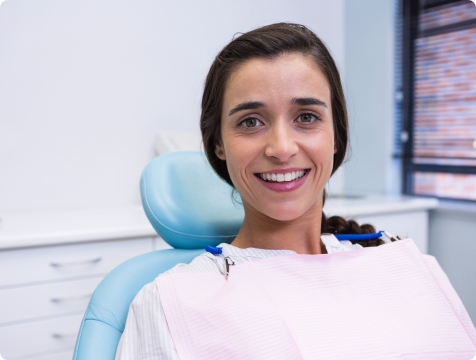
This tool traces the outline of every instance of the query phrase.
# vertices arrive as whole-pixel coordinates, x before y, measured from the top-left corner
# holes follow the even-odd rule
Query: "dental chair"
[[[237,234],[243,220],[244,213],[241,205],[232,199],[232,188],[215,174],[206,160],[204,153],[198,152],[175,152],[159,156],[148,164],[141,177],[141,198],[146,215],[156,231],[173,249],[155,251],[135,257],[119,265],[108,274],[97,287],[92,296],[81,324],[76,343],[73,360],[113,360],[122,333],[124,329],[129,307],[137,292],[146,284],[152,281],[161,273],[166,271],[179,263],[189,263],[193,258],[202,253],[207,245],[215,246],[223,242],[231,242]]]

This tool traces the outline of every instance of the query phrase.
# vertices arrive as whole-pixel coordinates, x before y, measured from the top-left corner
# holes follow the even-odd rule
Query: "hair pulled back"
[[[240,65],[249,60],[257,58],[273,59],[283,54],[292,53],[299,53],[313,60],[327,79],[330,88],[331,98],[331,106],[336,150],[333,161],[332,175],[340,167],[345,158],[349,137],[347,112],[343,88],[337,67],[330,53],[325,45],[313,32],[303,25],[288,23],[276,23],[247,32],[233,39],[216,57],[207,75],[201,105],[200,125],[205,152],[211,166],[220,177],[233,187],[232,182],[227,169],[226,162],[218,158],[215,153],[216,145],[221,143],[221,115],[226,84],[231,75]],[[323,213],[321,228],[321,232],[342,233],[369,233],[374,232],[373,226],[369,225],[360,227],[357,223],[338,217],[327,219]],[[360,243],[369,246],[370,242]]]
[[[259,28],[243,34],[231,41],[216,57],[207,76],[202,100],[200,124],[205,152],[211,165],[220,177],[233,186],[226,166],[226,162],[218,158],[215,153],[215,145],[221,142],[221,114],[226,84],[231,74],[238,66],[251,59],[258,58],[272,59],[287,53],[300,53],[311,58],[324,74],[330,86],[335,143],[337,151],[334,157],[334,162],[332,173],[334,173],[344,160],[347,148],[348,138],[348,120],[344,94],[339,73],[335,63],[324,43],[310,30],[302,25],[287,23],[278,23]]]

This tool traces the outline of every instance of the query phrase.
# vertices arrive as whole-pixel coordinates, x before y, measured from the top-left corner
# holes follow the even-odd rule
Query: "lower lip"
[[[295,190],[299,188],[305,181],[307,177],[310,172],[310,170],[308,170],[305,175],[304,175],[300,178],[292,181],[286,182],[268,182],[263,180],[258,176],[255,177],[260,181],[262,185],[271,190],[277,192],[290,192]]]

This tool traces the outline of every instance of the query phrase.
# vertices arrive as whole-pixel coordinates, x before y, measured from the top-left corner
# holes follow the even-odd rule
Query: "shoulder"
[[[219,272],[219,269],[214,261],[210,258],[210,254],[205,253],[196,257],[188,264],[179,263],[167,271],[158,275],[158,277],[176,273],[187,273],[214,272]],[[137,312],[140,312],[144,309],[160,308],[160,299],[157,286],[155,280],[142,287],[135,297],[131,305],[132,309]]]
[[[167,271],[158,276],[163,276],[176,273],[196,273],[209,272],[216,273],[220,271],[217,265],[217,258],[213,255],[209,253],[205,252],[196,257],[188,264],[180,263],[176,265]]]
[[[219,269],[212,254],[204,253],[196,257],[188,264],[181,263],[176,265],[170,269],[158,275],[158,277],[176,273],[189,273],[212,272],[219,272]],[[142,287],[142,288],[137,294],[132,303],[132,307],[136,309],[143,307],[144,305],[149,306],[154,303],[160,306],[160,298],[158,295],[158,290],[154,280]]]
[[[151,282],[142,287],[142,288],[137,294],[134,299],[132,303],[132,306],[138,308],[136,307],[140,307],[145,303],[150,303],[156,301],[158,293],[157,288],[154,283],[155,282]]]
[[[334,253],[337,252],[343,252],[350,251],[363,248],[362,247],[362,246],[358,244],[352,244],[350,241],[346,240],[339,240],[332,234],[323,234],[322,236],[321,234],[321,239],[325,246],[328,254]]]
[[[139,291],[131,304],[127,318],[124,331],[120,340],[116,355],[116,360],[143,359],[171,359],[178,360],[178,355],[168,328],[165,315],[156,284],[152,282],[147,284]]]

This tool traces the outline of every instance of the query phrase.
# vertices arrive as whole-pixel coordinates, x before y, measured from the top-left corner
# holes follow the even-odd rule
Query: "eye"
[[[304,113],[299,116],[297,120],[301,122],[302,123],[308,124],[313,122],[319,119],[318,118],[318,117],[310,113]]]
[[[258,119],[254,118],[248,118],[241,121],[239,125],[244,127],[247,128],[254,128],[261,125],[262,123]]]

